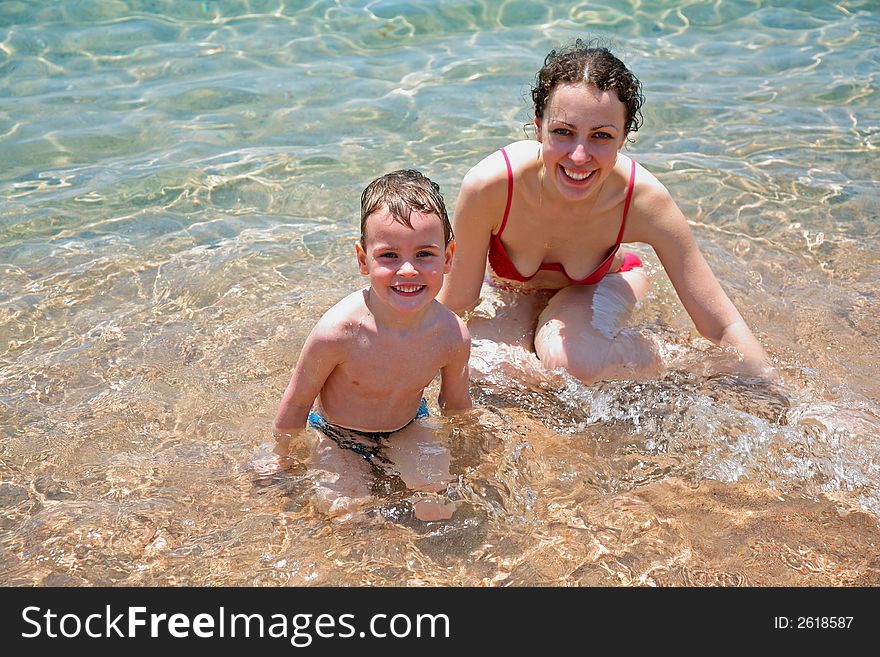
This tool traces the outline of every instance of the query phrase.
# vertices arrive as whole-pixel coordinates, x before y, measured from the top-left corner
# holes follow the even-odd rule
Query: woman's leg
[[[471,378],[478,383],[504,387],[512,380],[536,387],[552,378],[552,374],[543,367],[533,351],[535,325],[537,317],[551,296],[552,292],[534,292],[526,294],[498,289],[486,284],[483,289],[482,302],[468,317],[468,326],[472,340],[470,364]]]
[[[625,272],[607,275],[599,284],[592,286],[569,286],[556,293],[539,316],[534,340],[535,350],[543,366],[548,369],[564,368],[573,376],[586,383],[609,378],[629,378],[656,374],[660,362],[655,345],[637,330],[623,328],[637,302],[647,294],[649,283],[642,267]]]

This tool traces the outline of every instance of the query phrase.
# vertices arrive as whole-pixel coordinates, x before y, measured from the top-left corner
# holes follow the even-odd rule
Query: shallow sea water
[[[241,1],[101,0],[0,2],[0,374],[0,585],[880,585],[880,337],[878,183],[880,17],[873,1],[678,2],[396,1]],[[325,308],[363,283],[354,260],[359,192],[385,170],[417,166],[440,183],[453,212],[461,177],[481,156],[526,134],[528,85],[549,48],[583,35],[605,38],[643,81],[646,99],[644,127],[627,151],[658,176],[676,196],[718,278],[766,346],[783,377],[778,389],[714,372],[724,354],[697,335],[650,248],[635,247],[652,274],[652,291],[633,321],[675,347],[677,358],[657,380],[530,388],[504,377],[473,384],[480,420],[444,419],[436,410],[436,389],[428,389],[435,431],[452,452],[454,517],[445,522],[417,522],[399,488],[380,496],[364,516],[344,522],[321,515],[309,500],[315,484],[302,460],[279,472],[270,467],[272,416],[304,339]]]

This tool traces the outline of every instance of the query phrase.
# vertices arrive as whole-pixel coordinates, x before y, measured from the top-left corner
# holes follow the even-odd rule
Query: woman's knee
[[[633,295],[634,301],[640,301],[646,297],[650,287],[650,281],[643,267],[640,266],[628,271],[619,273],[619,275],[628,285]]]
[[[554,329],[556,323],[551,320],[541,328],[536,336],[535,351],[543,366],[551,370],[562,369],[587,385],[603,379],[637,378],[656,372],[659,366],[658,354],[653,343],[637,331],[625,330],[610,340],[593,332],[585,332],[579,340],[566,339],[564,333]]]
[[[542,359],[542,364],[549,369],[554,370],[563,370],[571,376],[586,384],[591,384],[603,378],[608,369],[608,364],[593,358],[586,358],[579,355],[567,355],[566,358],[558,359],[560,358],[552,359],[545,363]]]
[[[573,377],[587,385],[592,384],[606,377],[604,375],[607,369],[604,365],[591,360],[577,359],[572,359],[569,363],[565,370]]]
[[[566,339],[560,332],[555,329],[554,322],[550,321],[544,325],[536,336],[535,345],[535,351],[543,367],[549,370],[564,370],[572,376],[586,383],[591,383],[599,379],[607,367],[607,361],[610,345],[600,338],[595,338],[589,341],[578,341],[577,345]]]

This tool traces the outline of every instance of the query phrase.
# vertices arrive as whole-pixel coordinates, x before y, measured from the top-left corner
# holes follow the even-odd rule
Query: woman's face
[[[614,167],[618,152],[625,140],[625,108],[614,90],[603,91],[583,83],[558,85],[550,95],[543,119],[535,119],[537,139],[542,145],[542,154],[547,176],[564,198],[575,200],[586,198],[599,188]]]

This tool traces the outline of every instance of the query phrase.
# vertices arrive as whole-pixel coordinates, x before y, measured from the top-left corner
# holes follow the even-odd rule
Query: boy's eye
[[[390,253],[383,253],[379,255],[380,258],[387,259],[393,259],[397,257],[397,254],[388,252]]]
[[[435,253],[428,251],[420,251],[417,253],[417,257],[433,257]]]

